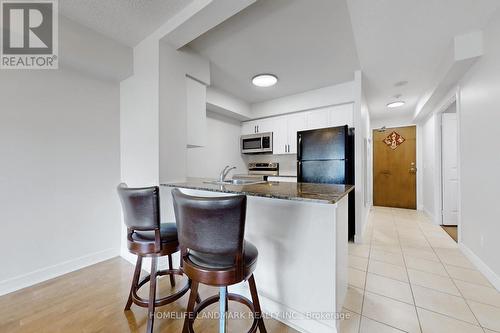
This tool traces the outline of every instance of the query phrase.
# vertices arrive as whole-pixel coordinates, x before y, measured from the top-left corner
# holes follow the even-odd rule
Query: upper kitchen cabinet
[[[330,108],[324,108],[322,109],[314,110],[306,112],[306,128],[309,129],[318,129],[322,128],[329,127],[330,112]]]
[[[285,154],[297,154],[297,132],[301,131],[306,129],[306,120],[307,118],[305,113],[298,113],[287,116],[287,136],[288,144]]]
[[[283,116],[268,118],[273,121],[273,154],[296,154],[297,150],[297,132],[305,129],[306,123],[306,117],[305,113],[297,113]]]
[[[206,136],[207,132],[206,125],[206,86],[198,81],[186,76],[187,116],[187,147],[200,147],[206,145]]]
[[[354,119],[353,121],[354,113],[354,105],[352,103],[348,104],[340,105],[330,108],[329,113],[329,127],[334,127],[348,125],[349,128],[354,127]]]
[[[263,118],[265,119],[260,119],[251,121],[243,122],[242,125],[242,135],[253,134],[259,133],[272,132],[274,131],[274,127],[275,121],[273,118]]]
[[[271,118],[274,120],[273,137],[273,154],[286,154],[288,149],[287,150],[288,144],[288,129],[287,116],[282,116],[278,117]]]
[[[256,122],[254,121],[245,121],[247,122],[242,122],[242,126],[241,133],[242,135],[255,134],[256,132]]]
[[[269,132],[273,132],[273,154],[297,154],[297,132],[307,130],[341,126],[347,125],[353,128],[353,104],[346,104],[344,105],[332,106],[314,110],[289,114],[280,116],[276,116],[257,120],[242,122],[242,135],[262,133]]]
[[[316,110],[306,112],[306,124],[307,129],[316,129],[341,126],[348,125],[349,127],[353,127],[353,104],[347,104],[341,105],[328,107]]]

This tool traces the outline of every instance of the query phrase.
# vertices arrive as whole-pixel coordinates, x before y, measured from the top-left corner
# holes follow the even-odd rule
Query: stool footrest
[[[157,307],[165,305],[175,301],[185,295],[189,291],[191,284],[189,279],[186,284],[182,289],[175,293],[155,300],[155,307]],[[135,305],[148,308],[149,304],[149,300],[141,297],[137,295],[138,290],[148,282],[151,280],[151,275],[147,275],[133,288],[132,293],[132,300]],[[183,272],[178,269],[165,269],[157,272],[157,277],[159,276],[168,275],[172,276],[177,275],[183,276]]]

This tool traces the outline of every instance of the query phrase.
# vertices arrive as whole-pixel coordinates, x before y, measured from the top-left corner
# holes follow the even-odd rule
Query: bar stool
[[[227,312],[227,300],[236,301],[245,305],[252,311],[254,320],[248,333],[254,333],[259,329],[260,333],[266,333],[253,273],[257,265],[258,251],[254,245],[244,240],[247,199],[245,195],[218,197],[197,197],[187,195],[175,188],[172,192],[184,273],[192,280],[191,290],[183,329],[183,333],[194,333],[193,324],[197,315],[209,305],[219,302],[221,316],[219,332],[225,332],[226,328],[225,312]],[[195,307],[196,298],[198,294],[199,283],[219,287],[220,293],[204,300]],[[236,284],[248,280],[252,301],[242,296],[234,294],[227,294],[227,286]]]
[[[132,304],[148,308],[147,333],[153,332],[154,314],[155,308],[171,303],[183,296],[190,288],[191,282],[189,279],[185,286],[177,292],[156,300],[156,281],[158,276],[169,275],[171,287],[175,287],[175,275],[184,275],[180,269],[174,269],[172,263],[172,255],[179,250],[176,223],[160,223],[159,187],[130,188],[124,183],[120,183],[117,188],[123,211],[124,221],[127,227],[127,242],[129,251],[137,256],[137,261],[127,303],[124,310],[129,310]],[[151,273],[140,280],[143,257],[151,257]],[[149,299],[138,296],[137,291],[148,282],[150,282]],[[158,257],[168,256],[169,269],[164,270],[158,270]]]

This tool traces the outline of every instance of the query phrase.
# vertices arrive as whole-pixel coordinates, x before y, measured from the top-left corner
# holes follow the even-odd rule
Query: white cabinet
[[[241,133],[242,135],[255,134],[256,132],[256,122],[254,121],[245,121],[247,122],[242,122],[242,128]]]
[[[306,129],[306,117],[305,113],[297,113],[287,116],[286,115],[287,121],[287,145],[288,143],[287,151],[284,153],[291,154],[297,154],[297,132],[301,131]]]
[[[354,114],[353,104],[344,104],[346,105],[341,105],[330,108],[329,113],[329,127],[334,127],[347,125],[352,128],[354,124],[353,118]]]
[[[330,113],[330,109],[328,108],[324,108],[326,109],[321,109],[309,111],[305,113],[306,115],[306,128],[309,129],[317,129],[329,127]]]
[[[242,135],[269,132],[273,132],[273,154],[297,154],[297,132],[299,131],[348,125],[349,127],[353,127],[353,104],[344,104],[346,105],[332,106],[320,109],[267,118],[244,122],[242,124]]]
[[[282,116],[278,117],[274,117],[273,128],[273,154],[286,154],[288,141],[288,135],[287,116]]]
[[[257,133],[260,133],[273,132],[274,127],[275,123],[275,119],[273,118],[264,118],[266,119],[261,119],[256,121],[257,129]]]
[[[242,123],[242,135],[261,133],[269,132],[273,132],[274,126],[274,122],[273,118],[267,118],[263,119],[255,120],[251,121],[247,121]]]
[[[186,93],[187,99],[186,103],[187,127],[187,146],[190,147],[194,146],[197,147],[204,146],[206,143],[206,86],[199,82],[188,77],[186,77]]]
[[[353,127],[353,104],[344,104],[346,105],[341,105],[323,108],[306,112],[306,129],[316,129],[348,125],[349,127]]]
[[[297,132],[303,130],[305,126],[305,114],[301,113],[295,114],[270,118],[274,120],[273,123],[273,154],[296,154],[297,150]]]

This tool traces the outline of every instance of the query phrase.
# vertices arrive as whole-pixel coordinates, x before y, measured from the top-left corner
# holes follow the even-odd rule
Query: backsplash
[[[296,165],[297,155],[295,154],[284,155],[262,154],[257,154],[255,155],[243,155],[246,164],[253,162],[261,163],[264,162],[278,162],[280,166],[280,175],[291,175],[296,176]]]

